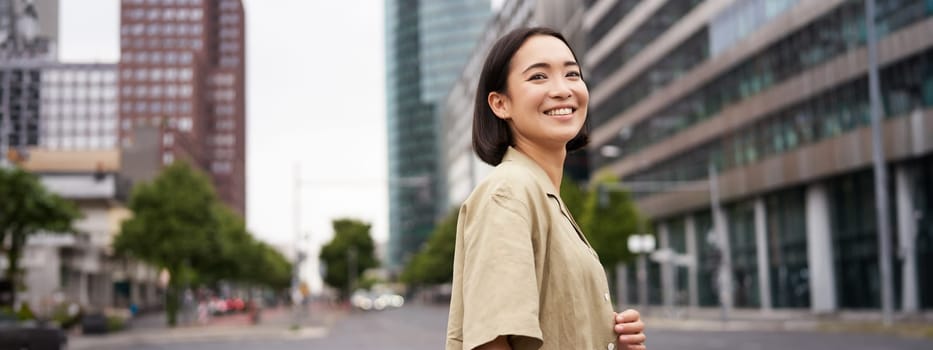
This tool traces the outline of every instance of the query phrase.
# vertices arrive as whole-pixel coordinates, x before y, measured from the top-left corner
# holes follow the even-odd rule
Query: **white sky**
[[[369,0],[316,1],[298,0],[245,0],[247,43],[247,220],[250,230],[262,240],[283,245],[294,242],[296,235],[294,220],[294,168],[299,163],[305,183],[301,192],[301,232],[310,234],[309,245],[316,246],[332,238],[331,219],[345,215],[372,222],[374,240],[381,242],[387,241],[387,192],[385,184],[387,165],[384,88],[385,82],[383,28],[383,1]],[[119,56],[119,0],[60,0],[60,59],[69,62],[116,62]]]

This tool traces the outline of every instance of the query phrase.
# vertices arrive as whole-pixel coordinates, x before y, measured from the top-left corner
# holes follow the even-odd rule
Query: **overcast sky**
[[[315,246],[332,238],[330,219],[343,216],[356,217],[373,223],[373,238],[381,243],[387,240],[386,144],[384,86],[383,1],[368,0],[315,1],[297,0],[245,0],[247,38],[247,223],[253,234],[266,241],[284,245],[294,242],[296,235],[294,220],[294,176],[296,164],[300,164],[302,180],[300,225],[302,233],[311,233],[307,244]],[[119,58],[119,0],[60,0],[60,59],[69,62],[116,62]]]

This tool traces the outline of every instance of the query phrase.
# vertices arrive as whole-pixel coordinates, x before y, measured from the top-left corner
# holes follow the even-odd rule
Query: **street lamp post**
[[[882,128],[883,109],[881,105],[880,86],[877,59],[877,42],[875,26],[875,0],[866,0],[866,22],[869,80],[869,87],[873,164],[876,209],[879,241],[879,258],[882,314],[884,325],[890,327],[893,323],[893,310],[894,306],[891,255],[890,223],[888,207],[887,172],[885,167]]]
[[[719,262],[717,283],[720,293],[721,318],[723,322],[727,321],[732,304],[731,260],[727,234],[724,228],[726,224],[721,216],[722,213],[716,168],[711,162],[708,166],[708,179],[696,181],[654,181],[603,183],[598,186],[598,199],[601,206],[608,205],[609,198],[608,191],[627,190],[633,192],[663,192],[667,191],[688,192],[709,191],[710,203],[714,226],[713,231],[721,257]],[[695,256],[677,256],[665,253],[657,256],[659,261],[666,264],[695,264]],[[647,294],[647,287],[642,279],[642,274],[646,278],[647,273],[642,273],[644,255],[639,253],[639,293]],[[646,242],[637,242],[635,248],[641,249]],[[629,248],[634,254],[632,242],[630,237]],[[654,237],[652,236],[651,246],[654,251]],[[644,303],[645,298],[640,295],[640,302]]]
[[[648,234],[629,235],[627,245],[630,252],[637,254],[637,277],[639,285],[638,294],[640,306],[642,310],[647,310],[648,300],[647,271],[647,255],[655,250],[656,243],[655,236]]]

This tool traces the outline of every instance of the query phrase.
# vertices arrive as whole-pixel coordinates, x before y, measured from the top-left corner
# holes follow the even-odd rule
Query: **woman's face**
[[[509,123],[516,144],[530,143],[548,148],[555,147],[563,147],[578,134],[585,122],[588,100],[588,90],[582,78],[579,66],[569,48],[560,39],[547,35],[536,35],[527,39],[513,57],[511,61],[505,94],[494,92],[489,94],[489,103],[496,115]]]

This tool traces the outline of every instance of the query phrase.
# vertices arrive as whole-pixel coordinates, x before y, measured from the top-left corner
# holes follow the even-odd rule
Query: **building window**
[[[164,165],[168,165],[173,163],[174,161],[174,156],[172,153],[168,152],[164,153],[162,158],[163,162]]]
[[[161,98],[162,96],[163,90],[162,85],[153,85],[150,89],[150,96],[153,98]]]
[[[223,161],[217,161],[212,163],[212,172],[215,173],[220,174],[224,174],[231,173],[232,171],[232,166],[231,162]]]
[[[810,308],[810,285],[808,269],[805,194],[803,189],[791,189],[767,196],[765,202],[767,215],[768,269],[770,277],[773,306],[777,308]]]
[[[189,117],[182,117],[184,118],[179,118],[178,124],[178,128],[180,131],[187,132],[191,131],[193,128],[193,123],[191,118]]]
[[[874,203],[874,183],[871,171],[864,171],[828,181],[828,193],[830,200],[830,220],[837,300],[840,308],[861,309],[871,308],[876,309],[880,307],[880,280],[878,262],[877,226]],[[900,286],[899,279],[901,269],[893,269],[895,307],[899,307]],[[892,254],[891,258],[893,266],[898,266],[897,254]],[[892,246],[897,247],[897,235],[893,235]],[[893,181],[888,184],[890,193],[894,193]]]
[[[163,146],[166,147],[171,147],[174,143],[174,136],[172,133],[166,132],[163,136]]]

